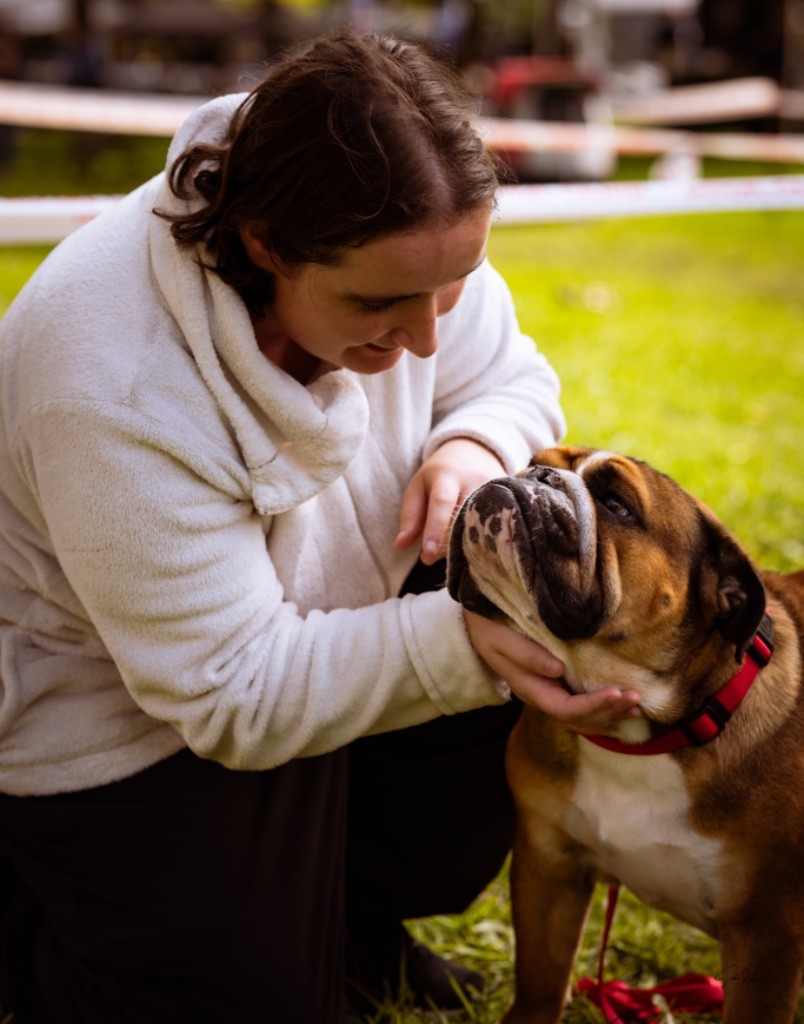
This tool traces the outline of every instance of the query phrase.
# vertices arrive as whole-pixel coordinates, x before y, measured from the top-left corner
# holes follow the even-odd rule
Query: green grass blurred
[[[512,286],[523,328],[532,335],[560,373],[572,441],[644,457],[710,504],[761,564],[784,571],[804,566],[804,488],[800,455],[804,444],[804,211],[609,221],[588,224],[493,229],[490,257]],[[498,1019],[511,994],[513,945],[504,872],[463,916],[416,921],[411,928],[434,948],[480,968],[489,979],[489,995],[482,1005],[450,1019],[490,1024]],[[644,986],[687,971],[719,971],[714,944],[693,929],[647,909],[626,894],[617,917],[608,959],[610,975]],[[0,313],[46,254],[47,249],[0,249]],[[598,897],[579,963],[579,974],[594,974],[601,923]],[[583,1000],[576,999],[565,1015],[565,1024],[590,1024],[603,1018]],[[388,1008],[387,1020],[400,1024],[426,1019],[423,1014],[401,1005]],[[665,1016],[665,1024],[705,1020],[691,1015]],[[119,189],[126,171],[120,165],[112,176]],[[98,186],[83,191],[115,190]],[[433,1013],[431,1021],[448,1019]]]
[[[804,479],[800,467],[804,437],[804,212],[777,212],[598,222],[593,224],[494,229],[489,254],[514,291],[523,328],[532,335],[560,373],[572,441],[646,458],[708,503],[764,566],[784,570],[804,566]]]
[[[0,192],[1,196],[116,194],[128,192],[164,168],[169,140],[163,138],[107,135],[38,129],[18,129],[11,132],[12,141],[0,165]]]

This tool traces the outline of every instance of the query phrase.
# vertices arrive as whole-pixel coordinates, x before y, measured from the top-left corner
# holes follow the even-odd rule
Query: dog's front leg
[[[571,974],[594,887],[594,880],[589,870],[584,870],[572,850],[555,829],[534,830],[530,821],[527,828],[519,823],[515,838],[511,870],[512,908],[516,940],[516,984],[515,1001],[504,1017],[503,1024],[558,1024],[569,994]]]
[[[804,957],[801,934],[790,934],[781,921],[745,921],[723,931],[721,942],[722,968],[720,975],[724,989],[724,1024],[793,1024],[800,995]]]

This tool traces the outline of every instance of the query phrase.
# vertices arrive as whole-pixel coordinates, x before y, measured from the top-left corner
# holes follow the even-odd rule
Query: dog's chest
[[[720,899],[722,844],[693,830],[688,823],[689,799],[680,767],[668,756],[629,757],[585,744],[567,826],[570,834],[588,850],[598,871],[620,881],[648,905],[665,910],[707,932],[716,933],[715,917]]]

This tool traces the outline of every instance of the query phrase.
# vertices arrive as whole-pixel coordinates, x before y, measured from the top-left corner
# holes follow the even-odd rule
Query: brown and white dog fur
[[[804,700],[802,682],[804,575],[757,574],[746,554],[707,508],[667,477],[640,461],[590,449],[562,447],[541,452],[521,474],[485,484],[469,497],[453,525],[448,572],[450,592],[467,607],[503,621],[549,648],[566,663],[565,684],[575,693],[612,685],[640,692],[642,717],[623,721],[612,734],[634,743],[665,732],[697,709],[735,673],[766,607],[773,620],[775,652],[720,735],[707,745],[654,756],[634,756],[602,749],[536,709],[526,707],[508,745],[508,774],[518,813],[512,868],[512,897],[517,949],[515,999],[504,1024],[557,1024],[568,996],[572,968],[596,879],[621,882],[648,904],[671,913],[719,939],[725,973],[726,1024],[792,1024],[804,967]]]

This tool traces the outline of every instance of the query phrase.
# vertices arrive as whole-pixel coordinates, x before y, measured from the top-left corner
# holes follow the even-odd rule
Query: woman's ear
[[[242,243],[251,262],[260,268],[273,274],[281,271],[280,261],[275,257],[264,236],[251,226],[246,226],[241,228],[239,232]]]

